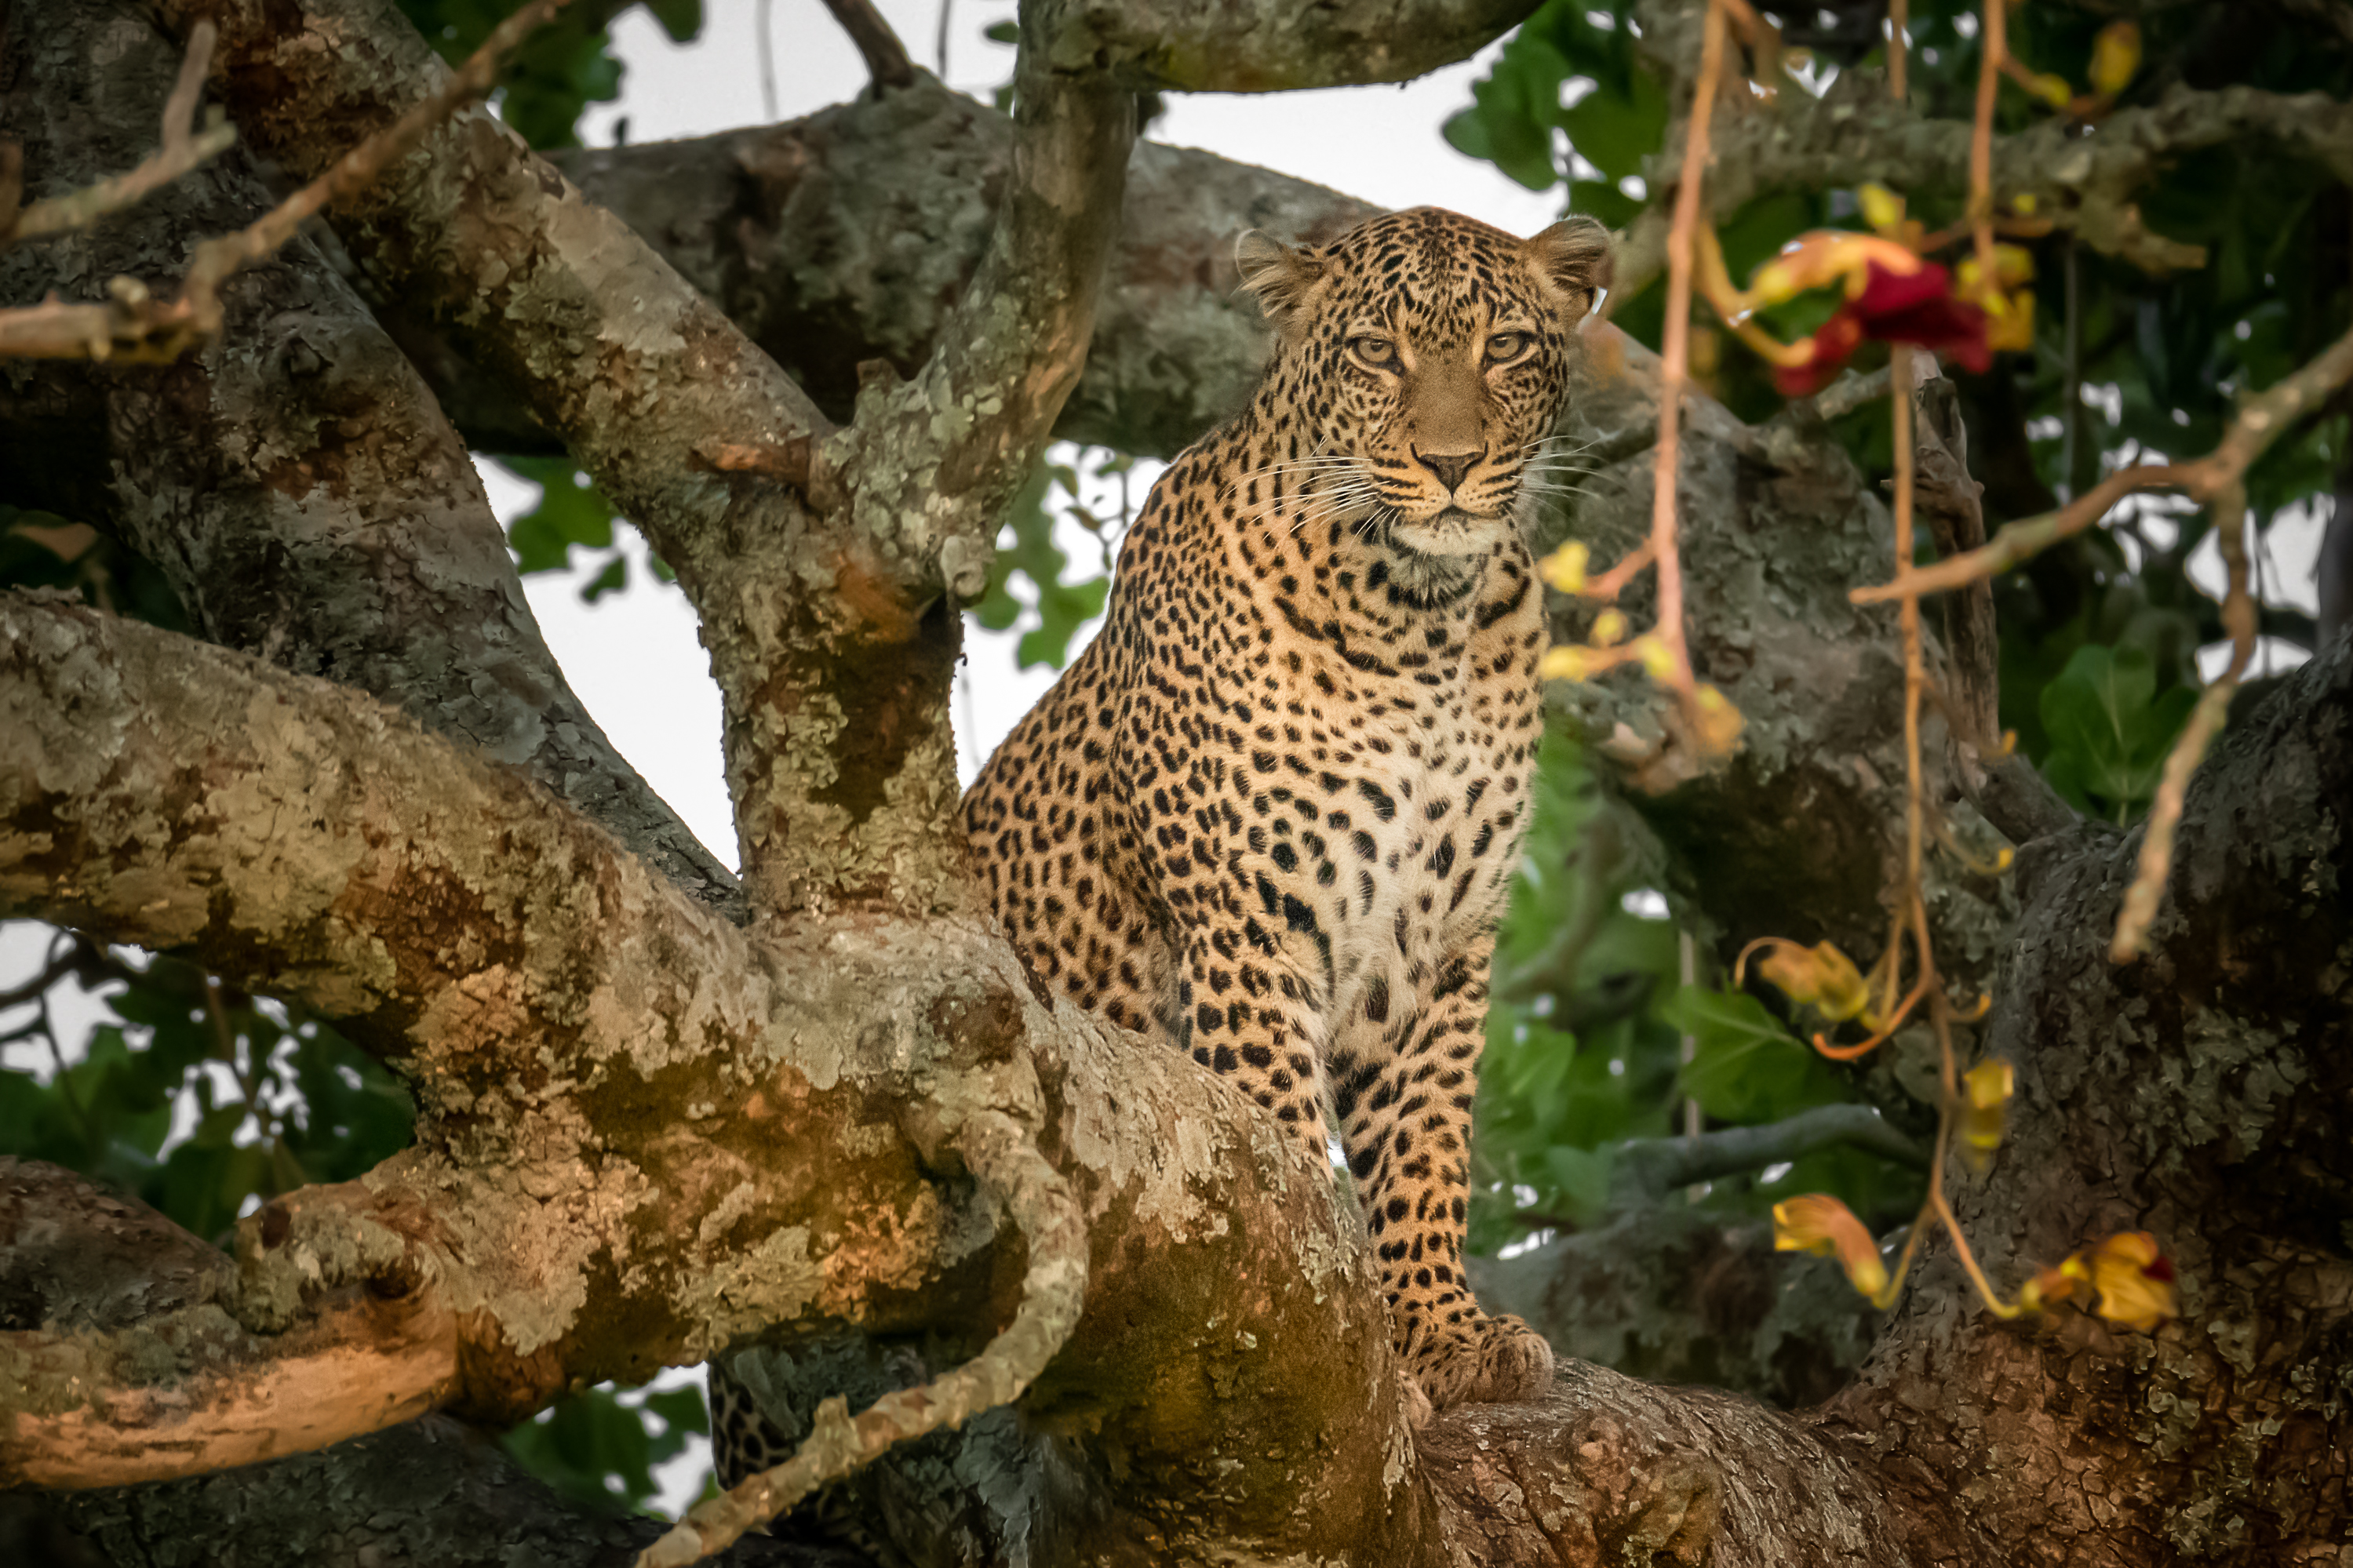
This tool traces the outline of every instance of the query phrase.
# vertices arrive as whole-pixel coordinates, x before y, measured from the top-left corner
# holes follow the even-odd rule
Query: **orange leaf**
[[[1781,939],[1765,939],[1769,951],[1759,965],[1760,973],[1796,1003],[1813,1005],[1826,1018],[1835,1022],[1857,1017],[1869,1003],[1869,988],[1854,963],[1827,939],[1810,949]]]
[[[1889,1282],[1885,1266],[1870,1234],[1841,1201],[1827,1194],[1805,1194],[1774,1205],[1775,1248],[1836,1257],[1852,1285],[1863,1296],[1877,1301]]]

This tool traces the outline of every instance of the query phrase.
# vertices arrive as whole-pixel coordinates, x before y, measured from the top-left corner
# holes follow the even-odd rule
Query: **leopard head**
[[[1382,523],[1388,537],[1409,551],[1441,556],[1482,552],[1518,524],[1525,481],[1546,446],[1567,393],[1578,347],[1575,329],[1609,279],[1609,235],[1591,218],[1571,217],[1525,240],[1449,211],[1422,207],[1370,220],[1323,247],[1291,247],[1254,229],[1237,244],[1239,273],[1278,329],[1279,343],[1261,393],[1293,426],[1302,472],[1328,507]]]

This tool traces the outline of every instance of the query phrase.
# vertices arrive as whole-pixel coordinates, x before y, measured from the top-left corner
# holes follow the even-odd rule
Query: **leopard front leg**
[[[1271,1110],[1319,1167],[1329,1170],[1329,1142],[1324,1113],[1324,1086],[1317,1022],[1320,1004],[1314,983],[1277,952],[1268,952],[1242,931],[1195,930],[1187,936],[1168,1026],[1172,1038],[1187,1047],[1197,1061],[1234,1080],[1261,1106]]]
[[[1551,1383],[1554,1358],[1546,1342],[1516,1316],[1489,1316],[1479,1309],[1461,1269],[1469,1190],[1469,1144],[1479,1056],[1482,1046],[1493,942],[1490,936],[1413,980],[1413,994],[1394,997],[1387,982],[1376,980],[1336,1035],[1328,1067],[1346,1158],[1362,1198],[1391,1315],[1393,1342],[1406,1369],[1435,1408],[1472,1402],[1508,1403],[1532,1398]]]

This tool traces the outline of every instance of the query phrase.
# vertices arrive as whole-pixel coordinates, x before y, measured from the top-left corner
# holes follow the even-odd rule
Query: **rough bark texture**
[[[882,359],[904,377],[921,367],[980,260],[1006,178],[1012,131],[1008,118],[920,74],[910,89],[844,103],[802,120],[690,141],[558,153],[554,160],[586,195],[628,224],[791,374],[831,419],[851,416],[860,363]],[[1064,406],[1057,436],[1167,458],[1240,405],[1262,360],[1263,331],[1255,306],[1239,295],[1230,257],[1235,237],[1254,226],[1288,237],[1327,238],[1379,210],[1325,188],[1204,153],[1145,142],[1135,149],[1083,375]],[[410,321],[401,335],[476,447],[515,453],[554,449],[551,437],[429,327]]]
[[[206,637],[380,696],[499,761],[521,766],[715,906],[739,910],[732,877],[619,756],[572,692],[543,641],[466,448],[417,376],[352,289],[307,239],[230,282],[226,335],[164,373],[74,363],[0,380],[0,463],[13,504],[47,509],[108,530],[162,567]],[[149,147],[180,57],[174,40],[103,7],[20,8],[0,87],[0,124],[24,143],[31,194],[58,194],[134,163]],[[235,152],[105,225],[0,256],[0,303],[30,303],[53,289],[69,298],[100,297],[109,279],[124,274],[164,287],[185,269],[195,241],[247,224],[270,204],[243,153]]]
[[[1029,1259],[953,1152],[975,1112],[1011,1118],[1072,1186],[1086,1215],[1089,1293],[1070,1342],[1023,1398],[859,1473],[849,1495],[939,1561],[1446,1563],[2337,1563],[2348,1531],[2348,1016],[2353,984],[2344,802],[2353,796],[2353,648],[2339,641],[2231,737],[2193,791],[2154,952],[2121,972],[2100,955],[2134,845],[2030,806],[1985,808],[2031,839],[2015,891],[1946,875],[1932,894],[1947,967],[1995,991],[1984,1037],[2021,1068],[2013,1142],[1956,1203],[2004,1284],[2106,1230],[2157,1228],[2184,1266],[2186,1318],[2151,1337],[2108,1331],[2070,1307],[2030,1330],[1988,1320],[1933,1252],[1856,1386],[1804,1415],[1571,1364],[1549,1401],[1408,1426],[1353,1212],[1262,1116],[1212,1077],[1045,1002],[993,933],[961,913],[942,818],[945,592],[977,564],[993,498],[1045,437],[1078,367],[1122,179],[1160,163],[1198,216],[1243,190],[1279,197],[1271,227],[1345,221],[1343,199],[1124,146],[1118,92],[1025,58],[1029,113],[1009,132],[922,85],[792,131],[760,200],[804,321],[835,311],[834,366],[915,291],[953,301],[904,329],[902,381],[873,376],[830,412],[653,251],[481,115],[458,121],[336,222],[370,283],[512,389],[659,540],[701,607],[723,690],[754,921],[739,929],[497,747],[508,729],[416,703],[417,669],[329,680],[28,595],[0,605],[0,909],[186,952],[245,986],[303,1000],[409,1076],[421,1108],[417,1145],[348,1187],[292,1193],[240,1223],[232,1258],[34,1172],[0,1193],[0,1474],[105,1482],[136,1449],[158,1477],[208,1468],[151,1444],[95,1462],[90,1413],[145,1402],[153,1436],[201,1445],[243,1430],[235,1397],[359,1315],[402,1319],[334,1342],[454,1410],[512,1417],[570,1384],[759,1344],[776,1408],[905,1385],[960,1363],[1012,1315]],[[1694,398],[1684,468],[1694,658],[1748,716],[1742,758],[1703,774],[1662,743],[1647,689],[1609,681],[1562,695],[1657,834],[1678,897],[1725,946],[1767,932],[1875,951],[1891,855],[1898,675],[1888,617],[1846,602],[1889,558],[1885,515],[1805,414],[1753,429]],[[563,1518],[437,1417],[267,1465],[79,1496],[70,1517],[115,1562],[182,1561],[186,1542],[322,1562],[612,1560],[638,1529]],[[425,91],[437,68],[383,6],[224,5],[224,89],[249,141],[302,172]],[[1177,435],[1240,367],[1201,234],[1112,264],[1140,325],[1119,366],[1149,365],[1151,310],[1199,311],[1198,365],[1176,360],[1102,382],[1101,418]],[[1609,559],[1644,516],[1656,400],[1644,355],[1603,330],[1582,420],[1594,494],[1562,521]],[[352,358],[385,452],[445,453],[446,432],[354,309],[298,258],[285,296],[257,288],[253,332],[296,301]],[[232,340],[189,382],[204,417],[152,440],[319,451],[314,395],[240,363]],[[174,510],[147,539],[234,640],[237,541],[294,529],[262,498]],[[9,9],[2,93],[72,96],[24,38],[100,16],[111,60],[158,49],[147,21],[58,4]],[[10,373],[11,418],[160,406],[183,368],[94,382]],[[844,193],[927,134],[968,162],[955,203],[927,184],[901,214]],[[795,225],[908,260],[902,292],[825,284]],[[374,647],[377,601],[353,589],[316,610],[315,646]],[[453,516],[432,550],[486,549],[462,482],[442,475],[408,502]],[[249,472],[192,451],[134,470],[166,499]],[[158,258],[217,215],[195,193],[135,243]],[[390,602],[462,622],[495,595],[477,580],[460,595]],[[677,244],[725,268],[715,193]],[[1630,1351],[1677,1376],[1711,1352],[1664,1338]],[[1935,793],[1971,837],[1961,766]],[[1899,1049],[1878,1083],[1901,1115],[1908,1070]],[[1772,1307],[1743,1353],[1771,1359]]]
[[[2025,909],[1986,1030],[1988,1047],[2017,1064],[2020,1092],[2010,1141],[1989,1178],[1965,1194],[1962,1211],[1987,1267],[2011,1280],[2116,1229],[2148,1228],[2168,1238],[2182,1273],[2183,1319],[2151,1341],[2068,1313],[2038,1329],[2002,1326],[1967,1308],[1950,1264],[1924,1273],[1858,1385],[1830,1417],[1889,1457],[1953,1479],[1982,1528],[2022,1562],[2107,1564],[2187,1562],[2334,1564],[2346,1545],[2353,1454],[2353,1150],[2344,1134],[2353,1104],[2353,642],[2341,637],[2296,673],[2221,745],[2190,787],[2167,902],[2146,958],[2115,967],[2105,948],[2138,848],[2137,837],[2084,826],[2029,846],[2019,872]]]

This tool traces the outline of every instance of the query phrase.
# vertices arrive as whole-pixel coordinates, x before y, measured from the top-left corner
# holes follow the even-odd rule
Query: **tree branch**
[[[1617,1144],[1611,1152],[1620,1182],[1636,1200],[1656,1202],[1676,1188],[1757,1170],[1834,1145],[1852,1147],[1919,1171],[1926,1168],[1927,1153],[1869,1106],[1848,1103],[1818,1107],[1778,1121],[1757,1126],[1720,1129],[1695,1136],[1649,1138]]]
[[[860,363],[880,359],[912,377],[939,342],[951,307],[965,298],[989,237],[1010,166],[1012,138],[1008,118],[924,77],[905,91],[838,106],[799,121],[688,142],[565,153],[556,161],[591,199],[614,210],[786,367],[834,418],[850,417]],[[1254,307],[1238,295],[1230,254],[1234,236],[1252,226],[1311,240],[1333,237],[1378,209],[1324,188],[1202,153],[1143,142],[1134,148],[1083,374],[1057,422],[1057,435],[1145,455],[1171,456],[1240,405],[1261,362],[1266,331]],[[484,378],[418,332],[406,339],[470,437],[492,450],[540,450],[548,437],[514,420],[512,403],[486,394]]]
[[[1271,0],[1203,5],[1200,0],[1049,0],[1035,6],[1036,18],[1050,40],[1048,58],[1055,70],[1101,68],[1129,90],[1255,92],[1406,80],[1469,57],[1535,10],[1537,0],[1354,0],[1304,6]]]
[[[376,1272],[323,1294],[291,1332],[265,1336],[248,1330],[230,1312],[237,1289],[229,1259],[154,1215],[111,1199],[90,1183],[52,1167],[0,1159],[0,1297],[8,1306],[0,1348],[15,1385],[13,1427],[0,1445],[0,1486],[90,1487],[224,1469],[328,1444],[425,1413],[457,1384],[457,1339],[447,1308],[394,1272]],[[401,1248],[375,1248],[374,1263],[393,1264]]]
[[[200,1543],[200,1563],[301,1563],[308,1568],[509,1568],[521,1562],[557,1568],[612,1568],[659,1535],[666,1525],[651,1518],[620,1518],[569,1501],[522,1470],[492,1437],[445,1415],[432,1415],[335,1447],[220,1475],[42,1497],[59,1524],[77,1530],[111,1568],[187,1568],[191,1543]],[[754,1536],[714,1561],[724,1568],[873,1568],[862,1554]]]
[[[2353,178],[2353,105],[2320,94],[2285,95],[2237,88],[2208,93],[2176,84],[2153,105],[2118,109],[2084,134],[2066,118],[2049,117],[1993,142],[1994,208],[2072,232],[2094,248],[2157,274],[2204,265],[2205,250],[2148,230],[2132,197],[2181,154],[2209,147],[2259,141],[2316,165],[2337,181]],[[1924,120],[1858,78],[1848,78],[1820,100],[1796,89],[1781,92],[1775,106],[1732,117],[1711,140],[1710,194],[1716,211],[1730,214],[1756,196],[1780,190],[1844,187],[1873,179],[1915,196],[1967,190],[1971,124],[1966,120]],[[1663,264],[1665,219],[1656,202],[1630,228],[1619,258],[1615,298],[1630,299],[1648,284]],[[1645,167],[1654,195],[1665,189],[1680,159],[1681,126]]]
[[[217,32],[209,22],[201,22],[192,30],[180,71],[162,113],[162,146],[127,174],[100,178],[82,189],[21,206],[0,224],[0,247],[90,226],[100,218],[125,210],[225,151],[235,142],[235,129],[223,123],[195,131],[191,124],[209,67]]]
[[[916,74],[903,45],[870,0],[826,0],[827,7],[858,48],[876,90],[902,89],[913,83]]]
[[[101,523],[161,567],[205,636],[305,673],[324,673],[402,707],[427,726],[469,740],[574,802],[705,902],[737,906],[731,876],[618,755],[565,681],[534,625],[501,531],[461,441],[355,293],[306,239],[295,239],[269,265],[244,271],[226,289],[229,336],[164,372],[129,374],[61,364],[37,382],[0,387],[0,451],[16,501]],[[136,132],[123,123],[91,126],[72,107],[101,92],[118,100],[164,56],[166,41],[108,7],[34,0],[20,18],[35,38],[5,110],[52,178],[69,178],[77,164],[104,166]],[[0,299],[95,291],[107,276],[170,271],[201,236],[240,228],[272,204],[239,160],[185,181],[169,202],[130,215],[79,246],[0,257]]]

